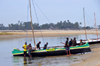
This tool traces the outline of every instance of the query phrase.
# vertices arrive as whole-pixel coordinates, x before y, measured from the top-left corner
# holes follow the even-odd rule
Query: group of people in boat
[[[83,40],[81,39],[79,44],[77,44],[76,40],[75,36],[73,40],[71,38],[69,42],[69,38],[65,38],[67,39],[65,43],[60,42],[63,44],[65,44],[64,48],[65,47],[66,48],[66,52],[68,56],[71,55],[70,48],[72,46],[81,45],[85,44],[81,41]]]
[[[40,50],[41,49],[40,46],[41,42],[39,41],[36,46],[38,47],[36,48]],[[43,49],[47,49],[48,42],[44,45]]]
[[[70,48],[70,46],[76,46],[77,44],[75,36],[73,40],[71,38],[69,42],[69,38],[65,38],[67,39],[65,43],[60,42],[63,44],[65,44],[65,46],[63,46],[67,49],[66,50],[67,55],[71,55]],[[26,41],[22,48],[24,49],[24,58],[26,56],[27,52],[28,49],[28,53],[30,57],[32,57],[31,53],[32,49],[31,42],[28,46],[27,43]],[[40,46],[41,42],[39,41],[36,46],[38,47],[36,48],[40,50],[42,48]],[[48,42],[44,45],[43,49],[47,49]],[[83,45],[85,43],[83,43],[81,38],[79,45]]]
[[[28,46],[27,43],[26,41],[22,48],[24,49],[24,58],[26,56],[27,52],[28,49],[28,53],[30,57],[32,57],[31,53],[32,49],[31,42]],[[41,42],[39,41],[36,46],[38,47],[36,48],[40,50],[41,49],[40,46]],[[47,49],[48,42],[44,45],[43,49]]]

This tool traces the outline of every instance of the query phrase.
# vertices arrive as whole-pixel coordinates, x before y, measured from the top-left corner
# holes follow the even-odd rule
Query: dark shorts
[[[24,55],[28,54],[27,53],[27,51],[24,51]]]
[[[66,47],[67,52],[69,50],[71,49],[68,47]]]

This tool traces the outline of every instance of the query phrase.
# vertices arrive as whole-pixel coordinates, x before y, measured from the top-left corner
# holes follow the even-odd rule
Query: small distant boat
[[[51,56],[62,55],[66,55],[66,49],[63,47],[55,47],[57,48],[44,49],[38,50],[34,50],[31,52],[32,56],[32,57],[36,57],[47,56]],[[74,54],[87,52],[91,52],[88,42],[83,45],[79,46],[74,46],[70,47],[71,54]],[[16,49],[15,47],[14,50],[12,52],[13,56],[24,56],[24,51]],[[27,57],[28,55],[28,50],[27,52]]]

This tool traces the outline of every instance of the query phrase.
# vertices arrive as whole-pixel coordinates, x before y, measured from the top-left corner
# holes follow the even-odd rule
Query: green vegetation
[[[98,26],[100,30],[100,25],[98,25]]]
[[[0,34],[1,35],[15,35],[12,33],[3,32],[1,33]]]
[[[51,23],[48,24],[48,23],[40,25],[38,23],[34,23],[33,26],[33,28],[37,30],[44,29],[54,29],[52,30],[59,29],[65,29],[63,30],[70,29],[84,29],[84,27],[79,26],[83,23],[79,22],[74,22],[76,23],[71,22],[68,20],[66,21],[62,21],[55,23],[57,24]],[[12,23],[7,26],[9,27],[6,27],[2,24],[0,24],[0,30],[27,30],[25,29],[30,30],[31,30],[31,22],[22,22],[18,21],[18,23],[14,24]],[[86,26],[86,29],[91,29],[94,27]],[[99,27],[100,29],[100,26],[98,26]]]

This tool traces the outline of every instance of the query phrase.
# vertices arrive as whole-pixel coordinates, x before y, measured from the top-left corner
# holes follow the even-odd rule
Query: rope
[[[85,14],[89,17],[92,22],[93,22],[95,21],[91,19],[89,15],[85,12]]]
[[[91,20],[91,17],[85,12],[87,16],[88,16],[92,23],[94,23],[93,27],[95,27],[95,22],[92,18]],[[87,18],[87,20],[89,23],[90,25],[90,22],[88,20]],[[92,34],[92,31],[91,32]]]
[[[36,11],[33,1],[33,0],[32,1],[32,2],[35,13],[38,24],[39,22],[38,17]],[[39,26],[42,38],[44,45],[45,43],[43,37],[42,30],[41,32],[41,27]]]
[[[52,23],[51,22],[43,12],[37,4],[34,0],[31,1],[34,1],[34,2],[39,9],[42,13],[44,16],[48,21],[48,22]],[[61,38],[62,40],[62,37],[57,30],[56,31]]]
[[[97,15],[96,15],[96,19],[98,23],[98,20],[100,21],[100,19],[97,17]],[[97,20],[98,19],[98,20]],[[100,22],[99,23],[100,23]]]
[[[98,17],[97,16],[96,14],[96,19],[98,23],[98,20],[100,21]],[[98,39],[99,37],[100,35],[98,35]],[[99,23],[100,23],[100,22],[99,21]],[[98,24],[98,25],[99,25],[100,24]]]
[[[26,34],[26,41],[27,43],[28,33],[28,19],[29,7],[29,2],[28,0],[27,11],[27,23]]]
[[[36,5],[40,10],[47,20],[50,22],[50,21],[43,12],[37,4],[34,0],[31,1],[34,1],[34,2]]]

